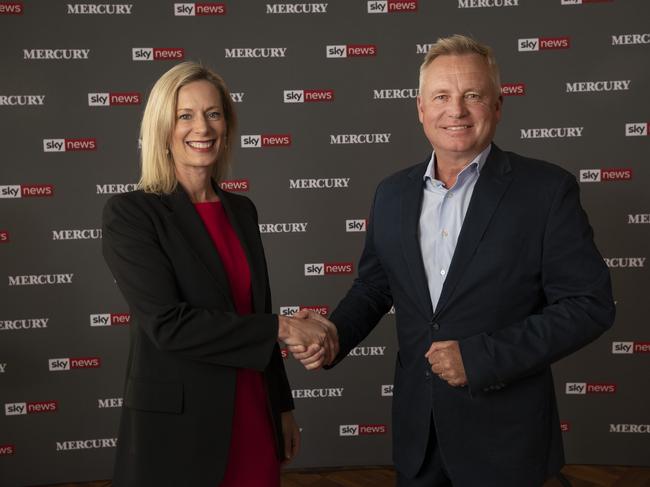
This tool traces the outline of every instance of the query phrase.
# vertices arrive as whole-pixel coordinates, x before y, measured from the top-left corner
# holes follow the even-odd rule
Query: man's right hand
[[[304,327],[306,331],[312,328],[315,323],[320,329],[320,331],[316,330],[320,343],[295,341],[291,343],[284,340],[295,359],[300,361],[304,365],[307,370],[314,370],[332,363],[338,354],[339,349],[338,336],[337,330],[334,324],[321,315],[312,311],[306,310],[302,310],[292,316],[294,318],[279,317],[295,322],[299,322],[297,326]],[[321,333],[324,333],[324,339]]]

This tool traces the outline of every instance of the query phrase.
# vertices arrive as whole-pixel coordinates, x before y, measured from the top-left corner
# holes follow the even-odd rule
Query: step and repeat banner
[[[650,94],[650,4],[644,0],[427,0],[234,1],[193,3],[158,1],[109,3],[38,0],[0,2],[0,307],[0,484],[5,487],[111,478],[130,327],[130,313],[101,257],[101,209],[111,194],[133,190],[139,174],[138,129],[148,91],[159,76],[180,60],[200,60],[225,77],[241,120],[234,169],[222,187],[249,196],[256,203],[269,264],[275,312],[290,315],[305,307],[328,315],[352,282],[365,235],[366,221],[375,185],[389,174],[428,158],[430,150],[416,115],[418,69],[424,55],[436,38],[462,32],[493,46],[501,66],[505,107],[496,142],[504,149],[558,163],[578,178],[599,248],[611,270],[618,309],[616,326],[598,341],[554,366],[567,459],[571,463],[650,465],[650,359],[648,250],[650,246],[649,150]],[[293,468],[391,464],[390,413],[396,344],[392,314],[335,370],[308,373],[290,357],[285,358],[303,434],[303,448]]]

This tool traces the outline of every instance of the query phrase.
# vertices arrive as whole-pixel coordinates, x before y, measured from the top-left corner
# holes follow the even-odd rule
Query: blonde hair
[[[163,74],[154,84],[145,107],[140,129],[141,145],[141,176],[137,187],[149,193],[170,194],[176,187],[178,182],[175,173],[174,163],[170,150],[172,133],[175,125],[178,92],[184,86],[195,81],[204,80],[213,84],[220,94],[226,128],[225,144],[213,169],[213,178],[220,182],[229,171],[231,154],[236,126],[236,118],[230,93],[223,79],[212,70],[198,63],[189,61],[178,64]]]
[[[426,69],[437,57],[445,55],[458,55],[477,54],[484,58],[488,65],[490,72],[490,76],[495,88],[497,97],[501,96],[500,85],[501,87],[499,68],[496,59],[492,50],[489,46],[482,44],[470,37],[459,34],[455,34],[445,38],[440,38],[431,46],[424,59],[419,71],[419,87],[421,92],[423,82],[424,72]]]

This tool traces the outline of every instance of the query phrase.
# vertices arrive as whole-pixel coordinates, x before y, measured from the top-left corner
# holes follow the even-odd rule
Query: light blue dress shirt
[[[419,240],[433,311],[436,309],[441,293],[457,243],[458,238],[476,182],[491,149],[491,144],[458,173],[456,182],[452,188],[447,189],[441,181],[435,179],[435,151],[424,174],[424,192],[419,223]]]

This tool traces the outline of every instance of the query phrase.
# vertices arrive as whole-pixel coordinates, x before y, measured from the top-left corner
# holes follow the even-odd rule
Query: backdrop
[[[224,188],[249,195],[258,207],[271,276],[275,312],[289,314],[306,306],[327,314],[351,284],[363,241],[367,215],[375,185],[390,173],[428,158],[430,149],[416,117],[417,71],[430,42],[453,33],[467,33],[494,47],[501,66],[505,107],[496,142],[503,148],[554,162],[574,173],[581,183],[583,202],[595,230],[597,243],[611,270],[618,307],[617,323],[605,337],[554,367],[568,462],[650,465],[650,407],[647,252],[650,247],[650,215],[648,158],[650,5],[646,0],[356,0],[195,3],[144,0],[136,3],[68,3],[58,0],[0,2],[0,135],[2,142],[0,201],[0,486],[11,486],[111,478],[129,333],[129,311],[101,257],[100,211],[110,194],[132,190],[138,176],[138,127],[148,90],[161,74],[182,59],[201,60],[223,75],[232,90],[241,124],[234,169]],[[393,316],[388,315],[368,339],[334,370],[306,373],[291,357],[286,360],[303,434],[303,449],[293,468],[389,464],[391,458],[389,417],[396,350]]]

